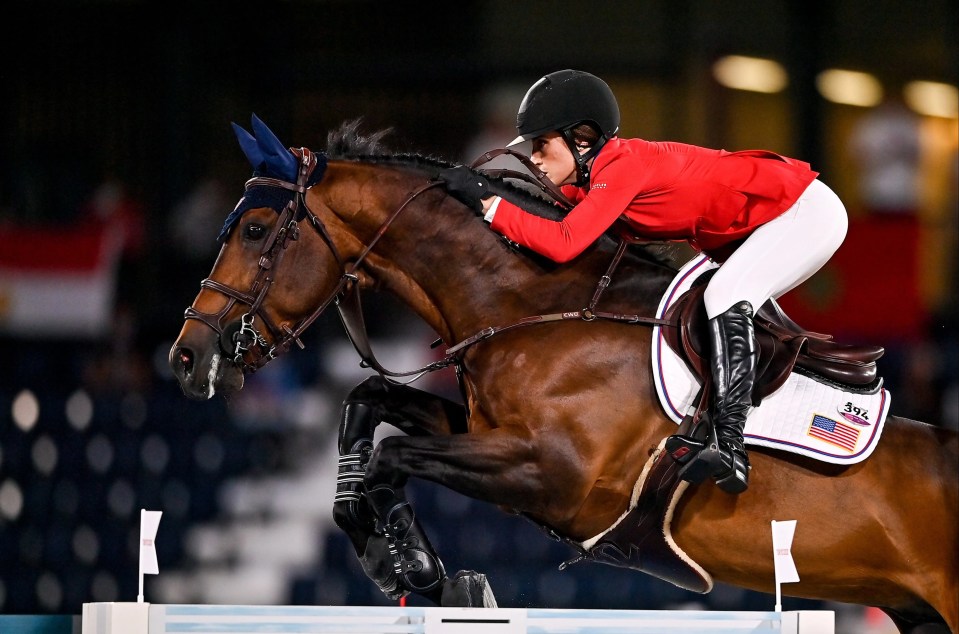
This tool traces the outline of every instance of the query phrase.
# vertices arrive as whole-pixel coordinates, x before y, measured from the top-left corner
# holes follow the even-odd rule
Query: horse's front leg
[[[431,561],[423,556],[433,551],[402,492],[409,476],[430,480],[474,498],[518,509],[542,509],[544,485],[543,471],[528,440],[503,430],[495,430],[479,434],[459,434],[451,436],[412,437],[394,436],[382,439],[375,449],[367,465],[364,480],[369,502],[377,518],[377,531],[385,536],[395,564],[405,570],[407,565],[428,567]],[[496,606],[485,575],[471,571],[461,571],[454,579],[444,585],[441,605],[463,605]],[[563,505],[563,500],[555,500],[556,504]]]
[[[366,573],[388,597],[395,599],[414,592],[442,605],[492,605],[494,601],[485,586],[485,577],[469,571],[458,573],[452,581],[446,577],[444,566],[418,523],[401,487],[381,487],[371,492],[361,485],[372,451],[375,428],[384,421],[411,435],[458,433],[466,430],[466,415],[463,407],[446,399],[407,387],[389,383],[375,375],[357,386],[344,402],[339,438],[340,461],[334,512],[334,520],[347,534]]]
[[[373,448],[375,428],[382,422],[388,422],[410,435],[428,435],[447,434],[465,431],[466,417],[464,408],[459,404],[401,385],[391,384],[379,376],[371,376],[353,389],[343,403],[338,439],[339,465],[334,511],[334,520],[349,536],[358,555],[362,554],[375,522],[365,498],[365,492],[362,486],[363,476]]]
[[[484,432],[442,437],[415,438],[398,436],[385,438],[377,445],[368,463],[364,479],[368,491],[381,487],[400,489],[411,476],[432,481],[466,496],[500,506],[541,516],[548,516],[558,509],[564,509],[580,492],[581,479],[572,465],[572,448],[556,441],[552,450],[534,446],[525,434],[515,434],[502,428]],[[555,494],[546,496],[547,486]]]

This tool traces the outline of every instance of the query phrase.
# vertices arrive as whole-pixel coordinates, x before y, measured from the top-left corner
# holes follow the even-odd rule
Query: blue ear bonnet
[[[300,165],[300,159],[282,143],[254,113],[252,119],[253,136],[237,124],[231,123],[242,149],[254,170],[253,175],[273,178],[290,183],[297,183]],[[243,213],[250,209],[268,207],[280,213],[297,193],[286,189],[264,185],[258,185],[249,188],[226,219],[217,240],[224,240]],[[324,154],[315,153],[317,164],[308,178],[306,185],[307,189],[321,180],[325,172],[327,162]]]

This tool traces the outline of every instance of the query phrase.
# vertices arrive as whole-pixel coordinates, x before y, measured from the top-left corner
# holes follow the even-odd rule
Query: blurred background
[[[956,429],[959,424],[957,325],[957,91],[959,64],[957,5],[949,0],[722,1],[556,2],[491,0],[448,3],[356,0],[196,3],[93,1],[22,3],[0,25],[0,345],[0,614],[79,614],[83,602],[136,599],[139,508],[164,511],[157,540],[161,575],[147,578],[147,600],[159,603],[390,604],[363,575],[345,538],[331,525],[336,430],[341,400],[366,375],[332,314],[311,327],[306,346],[266,367],[229,401],[191,402],[182,396],[166,365],[167,352],[218,250],[215,236],[251,173],[228,124],[247,125],[254,111],[289,145],[323,149],[328,131],[358,116],[368,131],[392,127],[391,147],[465,162],[512,139],[516,108],[529,85],[546,73],[568,67],[591,71],[610,83],[623,109],[622,136],[687,142],[731,150],[763,148],[809,161],[844,200],[852,218],[849,236],[831,263],[781,302],[798,323],[847,341],[885,344],[880,370],[893,394],[893,413]],[[641,574],[587,564],[556,570],[572,553],[523,521],[447,491],[416,482],[411,495],[448,569],[475,568],[487,573],[503,607],[772,609],[774,597],[720,585],[711,595],[695,595]],[[431,333],[386,297],[370,296],[366,306],[378,358],[399,370],[428,360]],[[784,598],[784,609],[837,608],[841,632],[886,631],[889,624],[870,610]],[[440,373],[417,384],[424,389],[452,393],[453,376]]]

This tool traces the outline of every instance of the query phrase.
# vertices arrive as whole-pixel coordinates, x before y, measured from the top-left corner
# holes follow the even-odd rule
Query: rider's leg
[[[720,488],[729,493],[736,494],[743,492],[748,486],[749,462],[744,442],[743,432],[752,400],[758,357],[758,347],[754,334],[752,305],[743,301],[710,319],[708,324],[710,347],[709,363],[712,381],[711,402],[707,438],[700,440],[678,435],[671,437],[667,443],[667,449],[675,458],[683,455],[679,477],[692,482],[699,482],[710,476],[714,477]]]
[[[769,299],[778,297],[802,283],[823,266],[842,243],[848,226],[846,212],[839,198],[826,186],[817,180],[812,183],[794,205],[779,217],[754,231],[720,267],[709,282],[704,297],[706,311],[710,321],[711,367],[715,387],[711,418],[718,443],[719,456],[703,453],[709,464],[708,469],[724,490],[733,493],[742,492],[748,485],[748,476],[738,477],[739,467],[749,468],[741,432],[751,403],[756,364],[756,344],[753,336],[752,313]],[[693,467],[689,473],[695,474],[704,470]]]
[[[715,430],[722,466],[713,473],[718,485],[726,492],[737,494],[745,491],[748,486],[749,463],[744,443],[743,431],[752,400],[758,357],[758,350],[754,335],[753,310],[749,302],[742,302],[709,320],[711,349],[710,368],[713,381],[713,394],[711,420]]]

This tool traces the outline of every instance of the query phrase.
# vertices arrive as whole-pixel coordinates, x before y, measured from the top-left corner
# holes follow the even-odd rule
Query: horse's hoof
[[[497,604],[491,588],[485,575],[474,571],[459,571],[453,578],[445,580],[441,598],[441,607],[475,607],[496,608]]]

